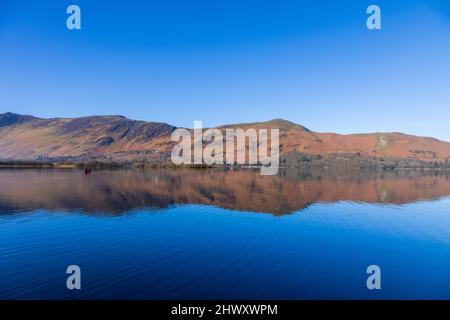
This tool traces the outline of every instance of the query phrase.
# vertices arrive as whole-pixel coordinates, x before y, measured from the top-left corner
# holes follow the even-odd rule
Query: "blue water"
[[[5,210],[0,215],[0,299],[336,299],[450,299],[450,197],[439,198],[403,204],[353,202],[344,200],[324,203],[318,202],[286,215],[277,215],[226,209],[202,204],[174,204],[161,208],[139,207],[127,210],[119,215],[112,215],[107,212],[88,213],[82,209],[54,209]],[[82,290],[71,290],[66,289],[66,267],[73,264],[80,265]],[[373,264],[381,267],[381,290],[368,290],[366,286],[366,267]]]

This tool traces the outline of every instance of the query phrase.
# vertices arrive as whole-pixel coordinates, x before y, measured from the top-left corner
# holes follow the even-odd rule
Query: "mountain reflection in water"
[[[388,171],[281,171],[277,176],[261,176],[259,170],[224,171],[220,170],[101,170],[85,175],[83,170],[0,170],[0,299],[265,299],[448,299],[450,295],[450,196],[450,178],[448,172]],[[66,290],[67,266],[75,264],[82,268],[82,290]],[[367,290],[367,267],[374,263],[382,268],[382,290]]]
[[[351,171],[347,172],[319,171],[283,170],[276,176],[261,176],[259,170],[184,170],[155,169],[141,170],[98,170],[87,176],[76,170],[0,170],[0,212],[7,213],[40,209],[51,210],[81,210],[87,213],[120,214],[136,208],[148,207],[153,208],[165,208],[174,204],[198,204],[215,206],[233,210],[258,212],[279,215],[294,213],[305,208],[314,203],[323,202],[329,203],[343,201],[361,202],[398,205],[439,198],[450,195],[450,172],[388,171]]]

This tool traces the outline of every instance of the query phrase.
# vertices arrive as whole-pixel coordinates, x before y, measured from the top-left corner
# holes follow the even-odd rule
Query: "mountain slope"
[[[158,150],[162,152],[170,151],[170,145],[166,143],[170,138],[171,133],[175,128],[169,125],[161,123],[130,120],[122,116],[95,116],[70,119],[64,118],[46,119],[10,114],[0,115],[0,123],[5,123],[0,128],[0,158],[7,159],[34,160],[42,158],[75,157],[93,157],[113,154],[119,152],[130,152],[138,150]]]
[[[0,159],[28,160],[55,159],[85,160],[99,158],[107,160],[128,160],[138,157],[148,157],[163,156],[167,160],[174,143],[170,141],[170,135],[177,127],[162,123],[131,120],[121,116],[95,116],[76,118],[62,118],[46,119],[9,113],[0,114]],[[372,157],[413,159],[427,161],[447,161],[450,157],[450,143],[431,138],[413,136],[400,133],[380,133],[343,135],[332,133],[322,133],[314,132],[300,125],[281,119],[275,119],[267,122],[227,125],[220,128],[240,128],[245,129],[280,128],[280,148],[281,154],[299,153],[319,155],[328,154],[351,154]]]
[[[338,154],[342,153],[377,157],[396,158],[413,159],[425,161],[444,161],[450,158],[450,143],[438,140],[434,138],[421,137],[399,133],[386,133],[356,134],[344,135],[333,133],[320,133],[312,131],[300,125],[281,119],[275,119],[270,121],[257,123],[228,125],[223,128],[233,128],[240,127],[244,129],[253,128],[257,129],[262,128],[280,128],[280,152],[285,154],[289,153],[298,152],[309,154]]]

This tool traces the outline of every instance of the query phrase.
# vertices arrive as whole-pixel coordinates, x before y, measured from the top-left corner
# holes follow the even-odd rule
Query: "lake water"
[[[421,298],[450,299],[450,173],[401,171],[384,173],[356,171],[347,172],[287,170],[276,176],[260,176],[259,171],[181,170],[140,170],[94,171],[89,176],[78,170],[0,170],[0,299],[335,299],[417,299]],[[66,287],[66,267],[74,264],[80,266],[82,289],[69,291]],[[381,269],[381,290],[367,290],[368,265],[378,265]]]

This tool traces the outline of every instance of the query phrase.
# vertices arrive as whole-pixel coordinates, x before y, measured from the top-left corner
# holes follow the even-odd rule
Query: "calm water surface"
[[[178,170],[145,170],[96,171],[87,176],[76,170],[0,170],[0,299],[241,299],[308,299],[351,298],[360,299],[385,298],[404,299],[429,298],[450,299],[450,173],[388,172],[333,172],[283,171],[277,176],[260,176],[258,171]],[[370,292],[366,286],[366,267],[372,264],[380,265],[382,273],[382,290]],[[80,265],[82,272],[82,290],[66,290],[66,267],[73,264]]]

